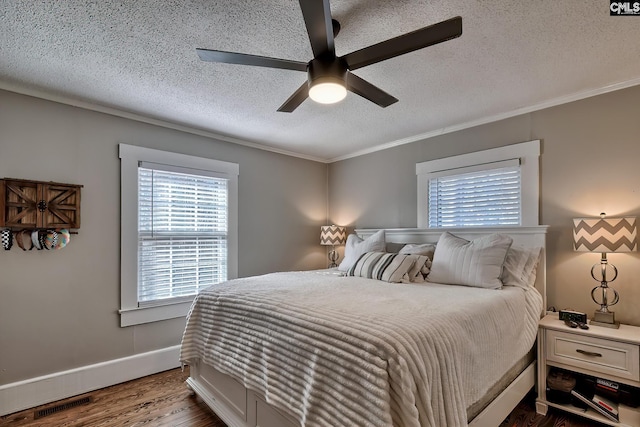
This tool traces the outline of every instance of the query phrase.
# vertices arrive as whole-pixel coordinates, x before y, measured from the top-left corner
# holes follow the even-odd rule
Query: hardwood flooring
[[[92,402],[69,409],[38,419],[34,419],[34,413],[55,405],[46,405],[6,416],[0,418],[0,426],[5,427],[116,427],[154,427],[158,426],[187,427],[226,427],[224,423],[216,417],[200,399],[192,395],[184,383],[188,375],[188,368],[183,373],[179,368],[78,396],[55,403],[60,404],[87,396],[92,396]]]
[[[551,408],[549,410],[546,416],[541,416],[535,412],[535,394],[530,392],[511,413],[499,427],[606,427],[605,425],[591,420]]]
[[[188,370],[175,369],[61,401],[1,417],[0,426],[5,427],[139,427],[226,427],[224,423],[215,416],[202,401],[187,389],[184,382],[188,375]],[[592,427],[600,425],[584,419],[556,412],[551,409],[546,417],[535,414],[534,396],[527,396],[499,427]],[[92,401],[36,419],[33,417],[36,412],[74,401],[84,397],[90,397]]]

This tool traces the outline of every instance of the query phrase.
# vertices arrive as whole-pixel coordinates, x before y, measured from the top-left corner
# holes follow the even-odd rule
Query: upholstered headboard
[[[513,245],[527,248],[532,247],[542,247],[540,262],[537,271],[535,286],[543,298],[543,314],[547,308],[546,291],[546,237],[548,226],[525,226],[523,227],[500,227],[464,228],[431,228],[427,229],[409,228],[385,229],[386,241],[396,243],[436,243],[443,232],[447,231],[457,236],[470,240],[495,233],[507,235],[513,239]],[[366,238],[380,229],[355,229],[356,234],[362,238]]]

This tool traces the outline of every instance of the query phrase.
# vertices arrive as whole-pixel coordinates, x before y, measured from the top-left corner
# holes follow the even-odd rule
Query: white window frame
[[[239,164],[124,144],[119,144],[119,156],[121,160],[121,294],[120,323],[122,327],[158,321],[186,316],[194,298],[188,300],[157,305],[138,307],[138,167],[141,162],[148,162],[177,167],[203,170],[224,176],[228,181],[228,215],[227,270],[229,279],[237,278],[238,262],[238,185]]]
[[[539,159],[541,147],[540,139],[466,154],[428,161],[416,164],[417,184],[417,216],[419,228],[429,228],[428,195],[429,179],[451,173],[458,169],[463,173],[462,168],[470,168],[465,171],[483,170],[482,165],[488,165],[487,169],[495,168],[495,163],[509,161],[514,159],[520,161],[521,181],[521,226],[528,226],[539,225]]]

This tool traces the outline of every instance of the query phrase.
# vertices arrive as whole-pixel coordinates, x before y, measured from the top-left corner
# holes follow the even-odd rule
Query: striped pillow
[[[365,252],[348,271],[348,275],[374,279],[393,283],[397,283],[410,281],[409,273],[416,262],[416,256],[381,252]]]

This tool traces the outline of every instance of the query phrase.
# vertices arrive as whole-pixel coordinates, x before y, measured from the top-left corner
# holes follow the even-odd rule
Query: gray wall
[[[117,144],[124,143],[239,163],[239,276],[246,276],[281,270],[322,268],[326,266],[326,252],[319,244],[319,227],[326,223],[327,165],[218,141],[174,130],[0,90],[0,177],[5,177],[82,184],[82,228],[67,247],[59,251],[22,252],[17,246],[10,251],[0,250],[0,385],[179,344],[184,324],[183,318],[125,328],[119,328],[120,285],[119,280],[120,234],[120,167]]]
[[[331,164],[329,168],[329,201],[331,222],[350,227],[381,228],[416,227],[417,220],[415,164],[419,162],[537,139],[542,140],[541,173],[541,224],[551,225],[547,241],[548,279],[548,303],[559,308],[571,308],[592,314],[597,307],[590,299],[590,290],[598,284],[590,277],[590,267],[599,261],[599,254],[572,252],[572,217],[597,217],[601,211],[611,216],[640,216],[640,86],[587,99],[444,135]],[[640,265],[638,253],[609,255],[609,259],[620,271],[619,278],[611,285],[620,292],[621,302],[613,308],[619,320],[640,326],[640,287],[637,279],[640,275]]]

